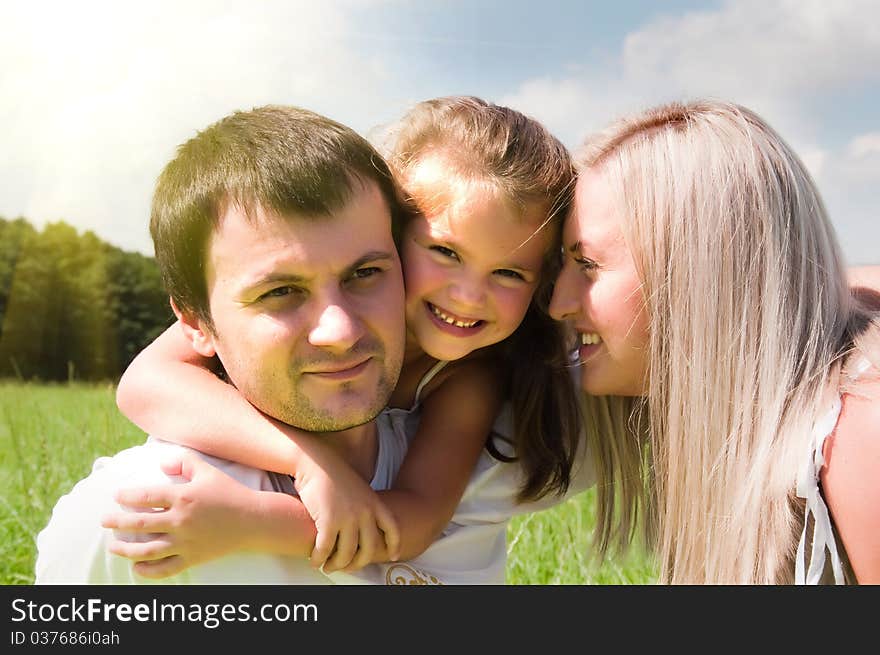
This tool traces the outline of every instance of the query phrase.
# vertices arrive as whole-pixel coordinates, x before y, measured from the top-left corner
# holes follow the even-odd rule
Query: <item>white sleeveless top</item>
[[[823,448],[826,439],[833,431],[838,421],[841,408],[841,399],[837,397],[828,412],[814,424],[810,442],[810,451],[799,472],[797,482],[797,496],[806,500],[804,525],[797,549],[795,573],[795,584],[799,585],[820,583],[825,568],[826,550],[830,555],[835,584],[844,584],[842,565],[832,529],[829,512],[819,488],[819,480],[820,472],[825,463]],[[808,529],[811,515],[813,519],[812,547],[808,570],[805,564],[804,558]]]
[[[820,473],[825,463],[823,448],[826,439],[834,430],[837,424],[842,406],[841,396],[837,396],[827,413],[815,422],[811,436],[809,453],[799,472],[797,480],[797,496],[806,500],[803,532],[798,544],[795,572],[795,585],[820,584],[822,579],[826,561],[826,550],[829,556],[835,584],[846,584],[843,567],[832,527],[830,514],[819,487]],[[811,516],[812,520],[812,545],[808,568],[804,557]],[[855,368],[854,377],[858,376],[870,367],[870,362],[866,359],[862,359]]]
[[[545,509],[564,501],[594,484],[595,478],[590,460],[582,449],[578,454],[578,463],[573,467],[571,483],[564,497],[550,494],[536,501],[517,503],[517,493],[524,481],[524,473],[519,462],[503,462],[496,459],[484,448],[479,457],[454,515],[441,534],[420,556],[409,561],[370,565],[340,581],[347,583],[368,583],[398,585],[504,584],[507,559],[506,525],[513,516]],[[417,432],[421,413],[420,406],[422,390],[449,362],[439,360],[421,379],[411,408],[387,408],[376,419],[398,435],[396,439],[411,442]],[[509,439],[513,433],[513,414],[510,402],[506,400],[491,430],[502,437],[494,445],[506,455],[514,455]]]

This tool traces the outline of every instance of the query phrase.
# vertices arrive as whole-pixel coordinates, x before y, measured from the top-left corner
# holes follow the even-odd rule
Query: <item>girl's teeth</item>
[[[597,333],[581,333],[581,341],[582,345],[593,345],[598,344],[602,341],[600,337]]]
[[[448,316],[439,310],[436,306],[429,304],[431,310],[433,314],[448,324],[463,328],[468,328],[473,327],[480,321],[465,322],[459,321]]]

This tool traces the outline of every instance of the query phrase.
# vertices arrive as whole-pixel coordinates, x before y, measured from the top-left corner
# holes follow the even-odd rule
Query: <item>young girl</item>
[[[407,198],[418,210],[404,230],[400,245],[406,289],[407,340],[403,371],[389,403],[402,427],[412,416],[421,421],[393,489],[380,495],[396,517],[396,522],[368,504],[373,492],[343,465],[323,457],[318,464],[301,451],[306,442],[310,456],[320,438],[268,420],[211,373],[191,351],[174,326],[140,354],[121,380],[117,396],[120,409],[144,430],[203,452],[295,476],[296,488],[319,530],[311,562],[327,571],[359,568],[372,561],[415,557],[431,544],[451,518],[485,443],[492,451],[494,442],[487,439],[504,400],[513,407],[513,447],[522,473],[519,500],[527,501],[567,491],[579,436],[579,411],[568,370],[561,329],[544,311],[558,266],[560,224],[570,198],[573,179],[569,156],[563,145],[536,122],[515,111],[474,98],[456,97],[424,101],[409,112],[395,131],[389,159]],[[165,533],[161,540],[143,544],[116,544],[114,552],[139,560],[138,573],[163,577],[237,547],[232,534],[220,544],[196,527],[206,520],[191,519],[191,531],[173,527],[170,514],[186,505],[178,495],[166,512],[140,515],[140,531]],[[149,506],[142,491],[119,495],[120,502]],[[374,538],[376,524],[386,533],[386,549]],[[396,548],[396,523],[401,526],[400,547]],[[123,518],[105,525],[122,528]],[[155,503],[156,490],[146,494]]]
[[[747,109],[715,100],[658,107],[619,122],[587,141],[580,155],[575,209],[563,232],[567,261],[554,290],[551,311],[556,318],[570,320],[580,335],[581,385],[588,396],[585,414],[598,476],[600,544],[626,543],[638,526],[654,538],[663,583],[751,584],[880,581],[880,428],[880,324],[850,291],[835,235],[815,185],[798,157],[762,119]]]

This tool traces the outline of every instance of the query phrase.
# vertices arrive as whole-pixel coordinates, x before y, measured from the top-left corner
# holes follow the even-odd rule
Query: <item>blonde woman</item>
[[[581,376],[598,479],[600,518],[597,528],[602,549],[625,544],[641,529],[657,551],[661,583],[880,583],[880,346],[877,317],[850,291],[837,241],[816,188],[799,158],[763,120],[748,109],[715,100],[661,106],[619,122],[587,141],[580,153],[575,208],[563,233],[566,263],[555,289],[550,313],[573,324],[578,334]]]

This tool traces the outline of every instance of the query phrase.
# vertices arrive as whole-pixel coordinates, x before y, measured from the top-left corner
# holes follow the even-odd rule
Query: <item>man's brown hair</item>
[[[385,198],[391,214],[392,230],[396,242],[406,212],[386,162],[366,140],[348,127],[308,110],[290,106],[265,106],[248,111],[238,111],[216,122],[179,147],[175,158],[168,163],[158,178],[152,204],[150,228],[157,260],[167,292],[181,311],[195,316],[212,326],[204,267],[209,237],[229,203],[234,203],[250,217],[258,207],[283,217],[294,213],[311,217],[327,216],[345,206],[357,185],[375,183]]]

